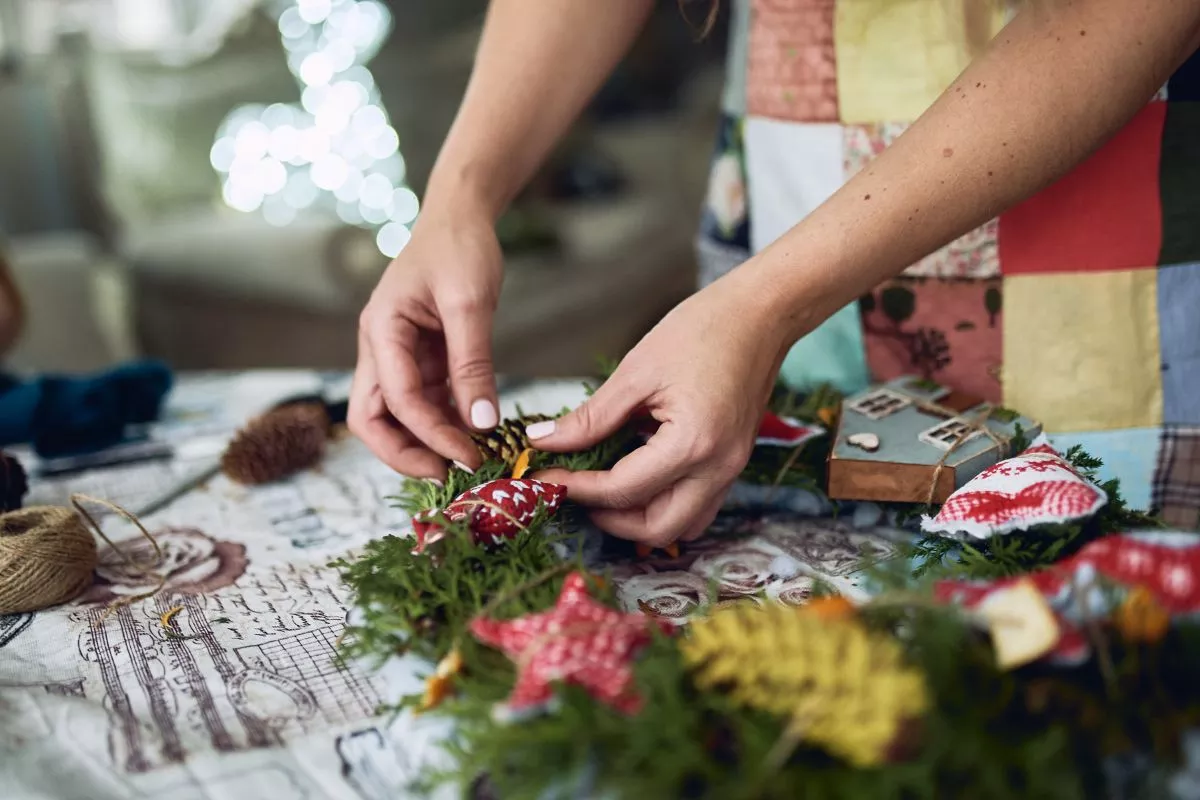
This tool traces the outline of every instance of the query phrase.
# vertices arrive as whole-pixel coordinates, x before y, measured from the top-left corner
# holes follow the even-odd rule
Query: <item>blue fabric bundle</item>
[[[0,374],[0,446],[23,443],[32,443],[38,455],[47,458],[91,452],[118,444],[125,438],[127,426],[154,422],[161,412],[163,401],[172,384],[172,372],[166,365],[154,360],[130,363],[93,376],[81,377],[46,375],[29,380]]]

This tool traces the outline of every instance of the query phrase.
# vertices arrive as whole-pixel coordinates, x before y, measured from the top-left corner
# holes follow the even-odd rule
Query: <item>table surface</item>
[[[105,547],[94,587],[73,603],[34,614],[0,616],[0,785],[9,800],[137,797],[370,800],[411,796],[405,787],[449,732],[439,719],[378,714],[380,704],[420,690],[419,674],[428,666],[397,657],[382,666],[337,667],[334,648],[350,614],[350,597],[327,564],[379,536],[405,530],[408,517],[388,504],[401,480],[350,437],[336,440],[319,468],[282,483],[250,489],[219,476],[143,520],[165,552],[166,588],[150,598],[109,612],[113,600],[153,588]],[[817,578],[856,592],[854,569],[864,554],[887,555],[896,534],[829,520],[775,522],[764,518],[749,522],[746,538],[701,540],[675,560],[648,559],[612,565],[622,604],[681,620],[702,601],[715,577],[723,599],[754,596],[801,602]],[[345,392],[348,376],[297,371],[182,377],[154,434],[175,445],[174,459],[34,481],[26,504],[64,505],[76,491],[137,508],[216,456],[241,423],[277,399],[313,391]],[[584,398],[579,381],[532,384],[503,394],[502,411],[556,412]],[[148,547],[134,528],[113,514],[101,518],[105,533],[128,553]],[[178,605],[176,636],[167,636],[159,616]]]

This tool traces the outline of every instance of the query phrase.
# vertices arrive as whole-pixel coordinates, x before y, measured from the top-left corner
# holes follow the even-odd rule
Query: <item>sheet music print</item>
[[[410,767],[403,751],[393,747],[379,728],[371,727],[338,737],[335,747],[342,762],[342,774],[364,800],[387,800],[401,796],[408,783]]]
[[[232,752],[285,744],[293,738],[373,717],[382,699],[373,679],[354,666],[343,666],[336,660],[336,641],[343,631],[347,608],[345,593],[332,569],[303,565],[281,565],[245,576],[235,585],[211,595],[160,595],[137,606],[125,606],[109,613],[100,605],[75,611],[76,618],[87,622],[79,641],[80,654],[92,666],[88,694],[102,693],[109,718],[109,753],[118,771],[143,773],[182,762],[202,751]],[[165,630],[161,616],[177,605],[182,607]]]
[[[33,621],[33,613],[15,613],[6,615],[0,615],[0,648],[2,648],[24,631]]]
[[[275,533],[287,539],[293,547],[300,549],[345,549],[386,534],[403,532],[408,526],[408,516],[389,499],[400,491],[401,478],[376,459],[357,440],[344,440],[333,444],[320,469],[303,474],[288,482],[263,486],[251,490],[249,502],[260,509]]]

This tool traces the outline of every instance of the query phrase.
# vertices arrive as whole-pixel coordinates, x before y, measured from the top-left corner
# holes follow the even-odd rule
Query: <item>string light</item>
[[[210,152],[211,166],[223,177],[223,201],[231,208],[247,213],[258,212],[272,225],[288,225],[301,210],[324,209],[350,224],[374,229],[379,250],[390,258],[398,254],[410,239],[410,227],[419,212],[419,198],[405,184],[406,166],[399,150],[399,136],[390,123],[368,65],[385,40],[392,22],[388,8],[376,0],[284,0],[277,20],[289,67],[300,87],[299,103],[237,106],[224,118]]]

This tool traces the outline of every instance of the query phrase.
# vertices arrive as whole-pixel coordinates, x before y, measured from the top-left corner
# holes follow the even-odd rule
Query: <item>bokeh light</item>
[[[376,246],[392,258],[409,242],[411,225],[420,210],[417,195],[405,185],[406,166],[399,149],[400,139],[381,103],[375,80],[367,66],[387,37],[392,21],[388,8],[377,0],[283,0],[277,23],[288,64],[300,88],[299,103],[240,106],[227,115],[210,150],[210,164],[222,177],[222,198],[229,207],[246,213],[259,212],[271,225],[288,225],[300,211],[323,210],[350,224],[376,229]]]

